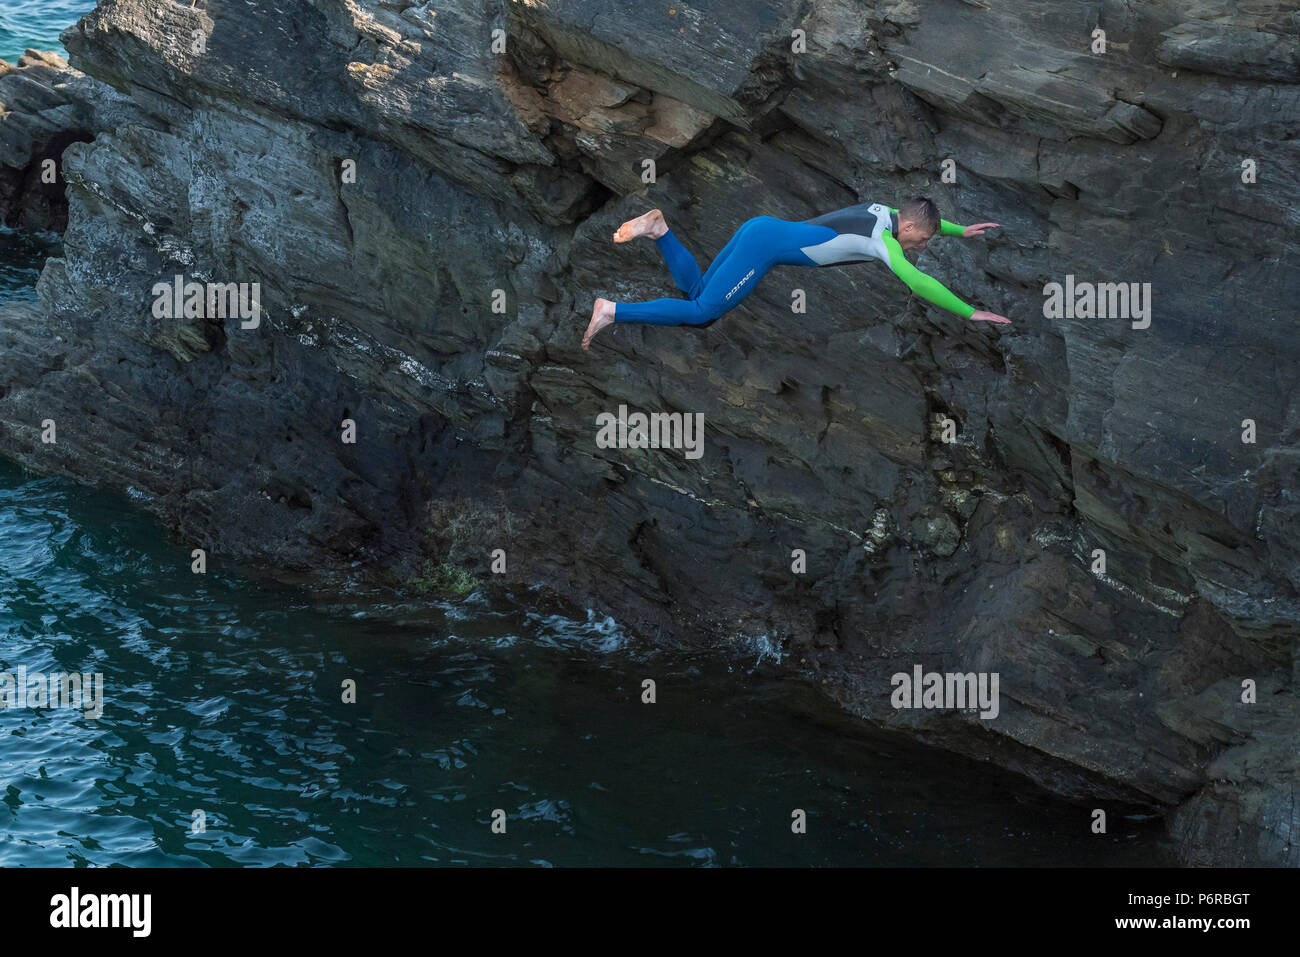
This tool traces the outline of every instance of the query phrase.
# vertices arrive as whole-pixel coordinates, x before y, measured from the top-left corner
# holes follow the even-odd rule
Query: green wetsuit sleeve
[[[899,244],[893,236],[886,233],[881,236],[889,256],[889,265],[894,274],[904,282],[912,292],[931,303],[969,319],[975,311],[973,307],[964,303],[938,281],[920,271],[907,261]]]
[[[940,224],[939,234],[945,236],[951,236],[962,237],[964,234],[964,227],[960,225],[941,219]],[[893,213],[898,214],[898,210],[894,208],[890,208]]]

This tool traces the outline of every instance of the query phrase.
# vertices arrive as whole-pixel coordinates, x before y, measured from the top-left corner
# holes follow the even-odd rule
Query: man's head
[[[900,247],[905,251],[924,250],[929,240],[939,231],[940,217],[937,206],[929,199],[922,197],[916,197],[905,201],[900,206],[898,212],[898,239]]]

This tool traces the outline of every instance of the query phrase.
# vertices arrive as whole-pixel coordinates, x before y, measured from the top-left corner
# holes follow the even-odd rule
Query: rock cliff
[[[106,1],[63,36],[74,68],[37,57],[0,77],[0,210],[9,222],[62,226],[60,200],[32,199],[39,160],[56,154],[66,198],[65,255],[45,265],[40,306],[0,312],[0,452],[41,471],[135,492],[214,562],[265,563],[288,572],[414,575],[449,556],[487,578],[490,550],[507,550],[506,582],[545,585],[656,640],[769,650],[866,720],[1014,769],[1090,809],[1159,812],[1188,863],[1300,865],[1300,712],[1295,699],[1300,608],[1300,339],[1296,337],[1300,219],[1300,13],[1290,4],[1227,1],[705,0],[640,4],[569,0]],[[975,305],[1011,316],[1012,326],[969,323],[918,301],[879,264],[774,271],[741,307],[706,329],[619,326],[578,348],[594,296],[631,301],[676,293],[652,243],[612,244],[618,223],[657,206],[703,265],[751,215],[802,220],[855,202],[896,200],[929,194],[949,220],[1001,222],[986,238],[936,240],[917,264]],[[999,715],[892,708],[890,676],[924,669],[999,673]],[[596,415],[627,409],[704,414],[705,453],[598,447]],[[260,324],[203,315],[159,318],[154,285],[184,281],[259,284]],[[1044,308],[1052,285],[1126,284],[1132,313]]]

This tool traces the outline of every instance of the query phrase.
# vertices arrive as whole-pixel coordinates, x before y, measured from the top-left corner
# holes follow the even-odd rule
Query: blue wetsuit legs
[[[670,230],[655,241],[679,289],[688,296],[692,296],[702,277],[696,261]]]
[[[615,321],[668,325],[702,325],[712,322],[742,301],[774,264],[817,265],[801,252],[801,247],[819,244],[835,235],[829,227],[781,220],[766,215],[747,220],[735,233],[704,274],[700,276],[694,260],[670,231],[656,241],[677,285],[689,299],[658,299],[645,302],[616,304]]]

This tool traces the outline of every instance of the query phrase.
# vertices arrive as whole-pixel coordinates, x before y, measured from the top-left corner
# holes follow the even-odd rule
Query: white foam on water
[[[767,633],[756,636],[741,633],[736,636],[756,656],[754,667],[769,659],[778,664],[782,661],[786,654],[781,651],[779,639],[775,640]]]

